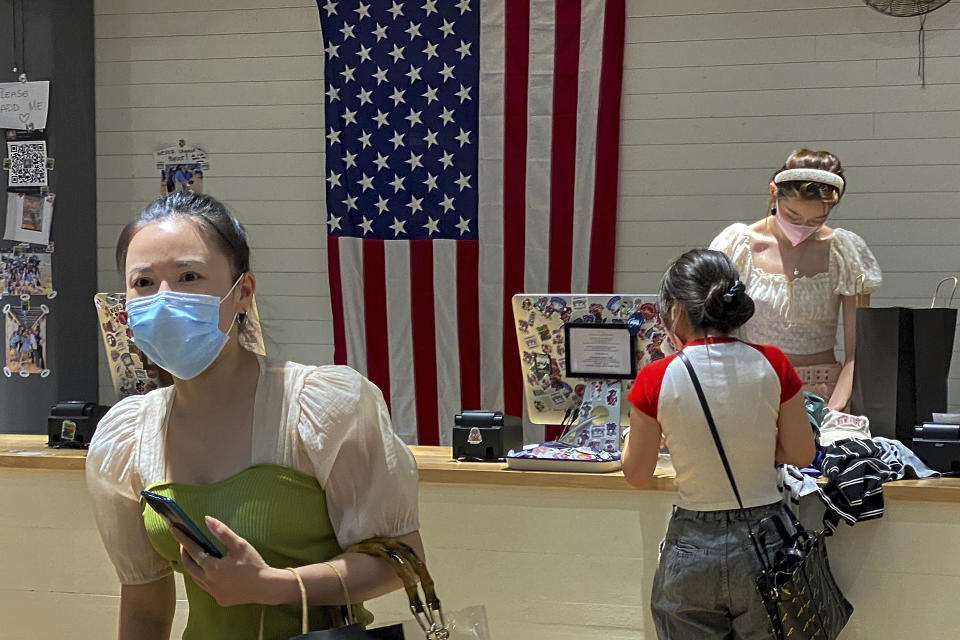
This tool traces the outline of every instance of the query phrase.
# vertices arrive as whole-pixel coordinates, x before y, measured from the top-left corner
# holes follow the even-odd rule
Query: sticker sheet
[[[619,424],[619,413],[615,418],[611,415],[605,420],[593,413],[603,407],[619,409],[619,404],[632,380],[599,381],[565,376],[565,350],[563,326],[565,322],[611,323],[628,325],[636,343],[637,371],[649,362],[665,357],[664,349],[670,349],[665,329],[657,322],[656,295],[516,294],[513,298],[514,321],[522,363],[527,410],[531,421],[536,424],[582,424],[584,410],[591,412],[591,429],[583,444],[596,440],[604,450],[612,442],[605,436],[609,423]]]

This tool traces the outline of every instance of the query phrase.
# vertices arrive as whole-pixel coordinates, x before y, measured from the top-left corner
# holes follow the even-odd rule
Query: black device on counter
[[[466,411],[456,415],[453,431],[453,459],[494,462],[504,458],[507,452],[521,448],[523,444],[522,421],[518,416],[504,416],[501,412],[489,411]]]
[[[926,423],[914,428],[914,436],[912,449],[916,455],[932,469],[942,472],[960,472],[960,425]]]
[[[62,401],[51,407],[48,419],[48,446],[53,447],[87,448],[94,434],[97,424],[107,411],[109,407],[86,401]]]

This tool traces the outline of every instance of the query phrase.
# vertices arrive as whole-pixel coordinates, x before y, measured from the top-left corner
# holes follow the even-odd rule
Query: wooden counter
[[[83,470],[86,454],[86,449],[59,449],[46,446],[47,437],[35,435],[0,434],[0,468],[26,468],[52,470]]]
[[[420,473],[419,501],[420,529],[440,596],[449,610],[483,602],[494,640],[656,640],[648,603],[659,548],[676,496],[672,475],[655,478],[647,490],[631,490],[620,473],[602,474],[508,471],[503,464],[463,463],[450,460],[450,448],[413,447]],[[67,637],[88,640],[116,637],[119,585],[95,527],[83,470],[85,451],[48,449],[42,436],[0,435],[0,545],[7,551],[0,577],[0,640]],[[838,581],[856,610],[839,640],[900,640],[908,637],[953,640],[960,625],[960,609],[952,603],[960,589],[960,507],[960,479],[894,481],[885,485],[886,506],[883,518],[843,528],[829,541],[831,563]],[[401,591],[367,603],[381,623],[410,618]],[[180,637],[188,613],[180,580],[173,637]],[[819,500],[804,500],[806,522],[817,523]]]
[[[510,487],[620,491],[637,491],[627,484],[620,472],[603,474],[585,473],[517,471],[507,469],[504,463],[459,462],[451,459],[451,447],[411,446],[417,462],[420,482],[433,484],[480,485],[494,487]],[[86,451],[81,449],[55,449],[46,447],[46,436],[0,434],[0,467],[57,470],[83,470]],[[960,502],[960,478],[938,478],[925,480],[909,479],[884,484],[884,495],[886,499],[932,502]],[[643,490],[662,491],[676,491],[672,471],[662,469]]]

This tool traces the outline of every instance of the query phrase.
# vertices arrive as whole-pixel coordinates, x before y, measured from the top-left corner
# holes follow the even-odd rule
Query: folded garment
[[[865,416],[857,416],[833,410],[829,410],[824,417],[820,427],[819,441],[822,447],[826,448],[841,440],[850,439],[871,439],[869,419]]]

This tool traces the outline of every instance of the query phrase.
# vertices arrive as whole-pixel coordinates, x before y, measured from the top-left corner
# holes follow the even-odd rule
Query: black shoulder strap
[[[740,511],[747,523],[749,536],[756,555],[759,561],[763,571],[769,571],[771,566],[763,551],[753,526],[747,519],[744,513],[744,508],[734,476],[720,439],[714,420],[697,375],[686,354],[681,350],[676,353],[686,367],[699,400],[732,489],[738,503]]]
[[[700,402],[702,409],[711,432],[717,449],[736,499],[742,511],[744,506],[731,468],[726,455],[721,441],[711,412],[698,377],[687,355],[681,350],[676,353],[686,367]]]

